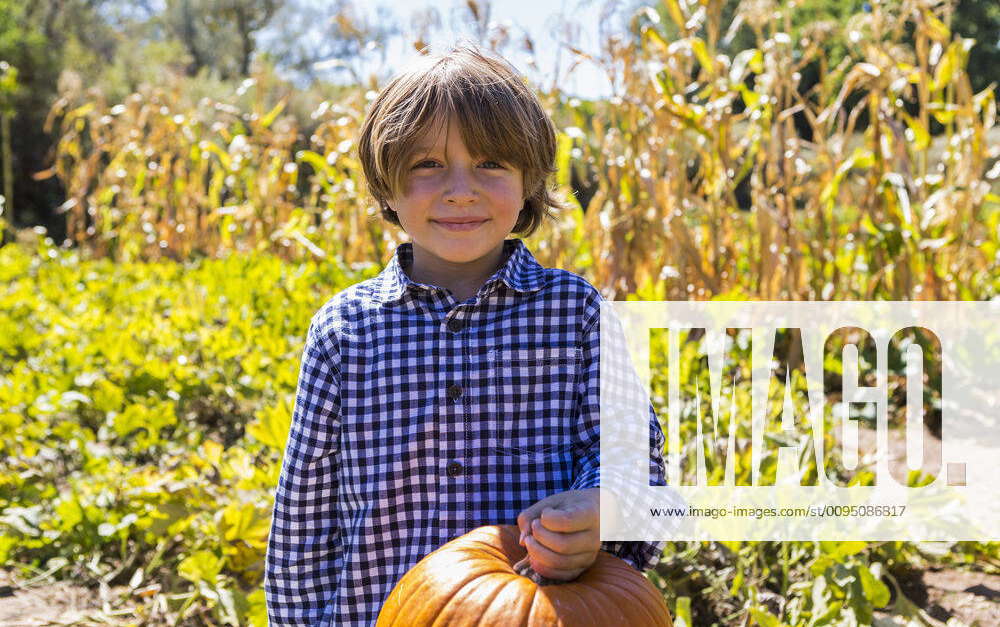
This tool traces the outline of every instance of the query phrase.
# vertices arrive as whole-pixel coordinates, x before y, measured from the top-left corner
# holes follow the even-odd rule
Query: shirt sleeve
[[[574,480],[570,489],[586,489],[600,486],[600,316],[598,315],[588,326],[584,332],[581,369],[582,379],[578,384],[579,419],[575,439],[574,468]],[[658,563],[667,542],[609,541],[601,543],[601,549],[616,555],[640,571],[651,568]],[[650,403],[649,408],[649,467],[650,485],[666,486],[665,469],[662,453],[665,439],[656,414]],[[628,517],[632,500],[628,494],[617,494],[617,499],[621,507],[621,515]]]
[[[339,457],[337,442],[340,419],[340,387],[339,350],[336,340],[324,342],[315,328],[315,318],[310,325],[302,358],[291,425],[275,498],[271,527],[266,553],[264,584],[268,617],[272,626],[301,625],[317,625],[327,611],[335,591],[337,573],[342,564],[341,538],[337,515],[337,500]]]

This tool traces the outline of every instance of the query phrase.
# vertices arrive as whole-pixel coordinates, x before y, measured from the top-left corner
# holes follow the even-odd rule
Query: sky
[[[574,45],[587,52],[596,52],[599,48],[599,27],[604,0],[500,0],[492,2],[490,21],[508,25],[512,40],[519,41],[525,32],[530,35],[535,45],[535,61],[539,68],[538,74],[532,72],[528,63],[529,54],[513,44],[506,50],[509,60],[532,80],[544,79],[551,82],[557,63],[560,69],[560,86],[564,93],[587,98],[606,97],[610,95],[610,86],[602,70],[589,62],[580,63],[567,77],[567,70],[574,56],[557,42],[566,41],[565,29],[570,28],[574,33],[571,39]],[[452,0],[448,2],[427,2],[423,0],[379,0],[394,13],[401,24],[410,25],[412,14],[429,6],[437,6],[443,26],[430,41],[432,48],[448,45],[467,31],[453,29],[451,15],[465,4],[463,0]],[[391,43],[386,52],[388,68],[403,63],[415,53],[409,41],[400,40]],[[545,89],[551,85],[538,85]],[[607,25],[613,21],[603,20]]]

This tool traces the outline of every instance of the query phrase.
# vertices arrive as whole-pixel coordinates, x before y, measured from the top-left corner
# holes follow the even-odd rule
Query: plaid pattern
[[[459,303],[448,289],[413,282],[404,271],[412,261],[412,243],[401,244],[381,274],[341,291],[312,317],[303,354],[292,423],[277,491],[266,558],[265,587],[269,617],[272,625],[373,625],[383,601],[397,581],[425,554],[480,525],[515,524],[520,511],[554,492],[599,486],[599,292],[580,276],[564,270],[541,268],[520,239],[507,239],[503,266],[470,299]],[[643,571],[658,562],[663,543],[609,542],[601,545]],[[666,485],[661,455],[663,435],[651,408],[651,485]]]

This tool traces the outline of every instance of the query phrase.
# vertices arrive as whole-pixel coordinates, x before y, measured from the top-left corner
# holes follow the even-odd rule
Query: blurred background
[[[996,125],[1000,56],[1000,6],[994,0],[664,0],[660,2],[370,2],[302,0],[0,0],[0,564],[0,621],[20,619],[69,624],[264,624],[261,572],[273,495],[290,420],[302,344],[310,315],[338,290],[377,273],[406,233],[383,223],[363,184],[353,143],[367,104],[393,72],[424,49],[439,50],[462,38],[504,54],[529,80],[559,127],[555,187],[569,207],[525,241],[541,263],[581,273],[610,299],[991,300],[1000,288],[1000,133]],[[1000,625],[1000,547],[995,543],[673,543],[651,576],[680,625]],[[925,426],[928,443],[941,437],[940,413]],[[897,363],[889,388],[900,390],[903,366]],[[844,470],[859,483],[874,480],[870,472]],[[916,473],[913,486],[936,479]]]

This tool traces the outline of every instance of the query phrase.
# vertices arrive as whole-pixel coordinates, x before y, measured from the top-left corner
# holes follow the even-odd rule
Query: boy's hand
[[[550,495],[522,511],[517,519],[521,534],[520,544],[527,549],[528,555],[514,566],[515,571],[524,575],[529,564],[536,573],[546,578],[565,581],[575,579],[594,562],[600,548],[599,525],[599,487],[581,490],[571,490]]]

